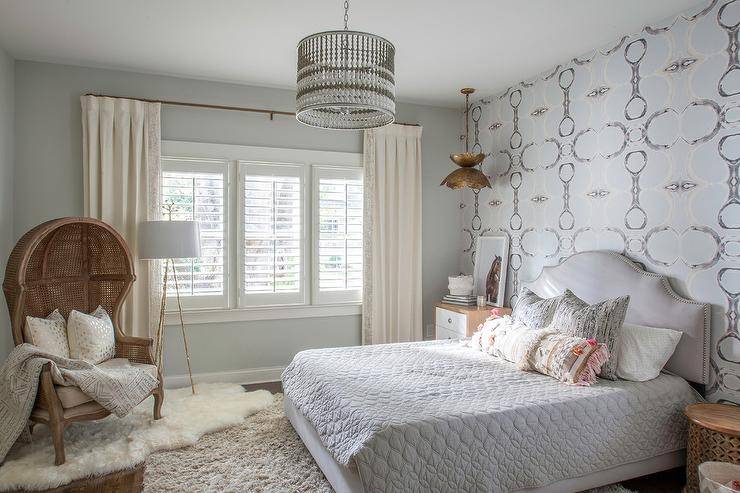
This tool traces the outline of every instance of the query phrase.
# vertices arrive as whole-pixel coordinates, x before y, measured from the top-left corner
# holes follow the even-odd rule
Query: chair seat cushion
[[[67,386],[55,385],[55,389],[64,409],[68,409],[86,403],[93,401],[93,399],[81,391],[79,387],[73,386]],[[124,358],[115,358],[103,362],[95,366],[104,370],[112,370],[130,367],[139,368],[149,373],[157,379],[157,366],[138,363],[132,363],[128,360]]]

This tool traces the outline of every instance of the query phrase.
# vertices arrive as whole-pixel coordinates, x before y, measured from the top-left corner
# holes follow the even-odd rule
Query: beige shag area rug
[[[263,493],[302,492],[330,493],[334,491],[283,413],[282,394],[276,394],[274,403],[266,409],[247,418],[243,423],[223,431],[205,436],[191,447],[154,454],[147,460],[144,484],[144,493],[175,492],[258,492]],[[619,485],[594,489],[588,493],[632,493]]]
[[[147,460],[145,472],[144,493],[167,492],[305,492],[330,493],[334,491],[283,413],[282,394],[276,394],[274,403],[267,409],[247,418],[242,424],[204,437],[191,447],[155,454]]]
[[[189,388],[166,391],[162,420],[152,420],[153,398],[147,399],[124,418],[109,417],[99,421],[75,423],[68,427],[65,434],[66,464],[54,467],[54,454],[48,427],[39,425],[35,428],[32,443],[16,443],[0,469],[0,491],[16,489],[46,489],[63,485],[80,478],[99,475],[131,467],[144,461],[153,452],[184,447],[194,444],[205,434],[244,423],[244,418],[270,406],[275,398],[267,391],[246,392],[239,384],[198,384],[196,395],[192,395]]]

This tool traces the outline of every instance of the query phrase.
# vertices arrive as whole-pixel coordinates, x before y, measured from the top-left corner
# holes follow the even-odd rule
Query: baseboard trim
[[[249,384],[279,381],[282,373],[285,367],[264,367],[260,368],[243,369],[231,371],[198,373],[192,375],[195,383],[230,383]],[[166,388],[179,388],[188,386],[190,383],[188,374],[180,374],[176,375],[165,375],[164,382]]]

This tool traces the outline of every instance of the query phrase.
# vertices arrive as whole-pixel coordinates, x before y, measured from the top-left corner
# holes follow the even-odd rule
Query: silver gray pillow
[[[550,298],[542,298],[527,288],[521,287],[517,302],[512,313],[512,318],[522,323],[532,329],[542,329],[550,324],[557,306],[565,294]]]
[[[609,360],[602,366],[600,376],[613,380],[617,379],[616,371],[618,356],[619,340],[630,297],[624,296],[589,305],[567,289],[554,314],[549,327],[557,331],[578,337],[596,340],[607,345],[610,355]]]

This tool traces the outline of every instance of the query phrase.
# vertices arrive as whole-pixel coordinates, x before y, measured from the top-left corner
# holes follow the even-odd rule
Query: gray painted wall
[[[0,48],[0,279],[4,278],[5,262],[14,244],[13,227],[13,195],[14,149],[14,109],[15,105],[14,82],[14,60]],[[0,303],[0,358],[4,358],[12,346],[12,339],[6,303],[3,299]]]
[[[490,153],[483,170],[496,178],[493,190],[482,191],[479,197],[482,226],[475,236],[485,232],[504,233],[512,239],[506,297],[513,305],[520,283],[534,279],[545,265],[552,265],[578,251],[615,250],[644,265],[647,270],[667,275],[681,294],[712,305],[712,370],[707,395],[712,400],[740,403],[740,202],[738,192],[740,161],[740,79],[737,67],[737,29],[729,28],[738,22],[731,1],[703,3],[688,11],[557,66],[500,94],[476,101],[470,121],[484,153]],[[463,227],[473,230],[474,199],[466,192]],[[475,250],[462,252],[462,267],[471,271]],[[469,245],[470,235],[464,235],[465,246]]]
[[[146,98],[180,100],[269,108],[290,111],[294,110],[294,93],[290,91],[128,72],[21,61],[15,66],[16,106],[21,109],[16,116],[16,150],[14,230],[15,239],[39,222],[55,217],[81,214],[83,204],[81,130],[79,96],[87,92]],[[359,344],[361,323],[358,316],[294,320],[192,325],[189,331],[194,372],[213,372],[286,365],[297,351],[308,348]],[[433,303],[446,291],[446,275],[457,272],[458,264],[457,250],[458,194],[437,185],[451,169],[447,155],[459,148],[459,113],[451,109],[405,104],[398,104],[398,120],[423,124],[423,295],[425,327],[433,322]],[[272,122],[265,116],[233,112],[164,106],[162,112],[162,139],[337,151],[362,152],[362,134],[310,129],[287,117],[277,117]],[[178,332],[171,326],[168,335],[166,370],[168,374],[182,374],[186,370]]]

